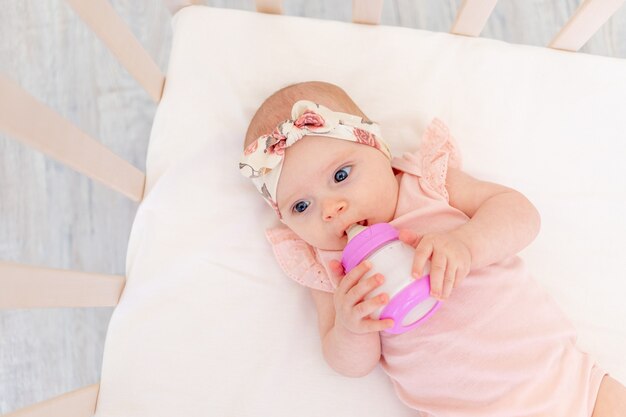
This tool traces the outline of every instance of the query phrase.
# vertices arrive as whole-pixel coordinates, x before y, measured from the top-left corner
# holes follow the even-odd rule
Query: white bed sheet
[[[130,238],[127,259],[127,284],[107,331],[97,417],[146,416],[346,416],[415,415],[398,402],[380,368],[363,379],[345,378],[333,372],[323,361],[317,330],[315,309],[307,290],[290,281],[276,265],[262,231],[276,222],[271,211],[238,171],[237,164],[247,124],[259,103],[276,89],[298,81],[321,80],[341,85],[371,118],[379,122],[396,155],[416,148],[425,125],[435,115],[446,122],[459,143],[467,173],[516,188],[529,197],[542,213],[542,231],[534,243],[521,254],[538,280],[546,287],[580,331],[580,346],[594,355],[616,378],[626,381],[626,283],[626,185],[626,99],[626,61],[616,59],[396,27],[372,26],[201,7],[186,7],[173,19],[174,38],[164,95],[155,118],[147,160],[147,196],[139,207]]]

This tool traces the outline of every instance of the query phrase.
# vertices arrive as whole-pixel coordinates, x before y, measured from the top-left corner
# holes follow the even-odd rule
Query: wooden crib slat
[[[0,130],[34,148],[122,194],[135,201],[141,201],[143,196],[145,176],[141,171],[115,154],[50,108],[38,101],[5,76],[0,73]]]
[[[94,384],[66,393],[62,395],[24,408],[8,414],[3,415],[3,417],[56,417],[60,416],[67,417],[91,417],[94,415],[99,391],[99,384]]]
[[[0,261],[0,308],[4,309],[58,307],[107,307],[117,305],[125,284],[125,276],[110,275],[68,270],[47,268]]]
[[[479,35],[483,29],[488,19],[496,5],[497,0],[463,0],[463,1],[459,8],[454,22],[450,31],[450,33],[474,37]]]
[[[185,7],[193,5],[199,5],[203,4],[203,0],[163,0],[165,5],[173,16],[178,10],[179,10]]]
[[[381,19],[384,0],[353,0],[352,5],[352,20],[354,23],[379,24]]]
[[[79,16],[95,33],[105,44],[118,60],[141,85],[155,102],[159,102],[161,97],[165,78],[156,64],[139,42],[125,23],[115,11],[107,0],[66,0],[69,5],[76,11]]]
[[[283,0],[255,0],[255,6],[257,12],[273,14],[283,14],[282,6]]]
[[[570,51],[578,51],[623,4],[625,0],[584,0],[572,16],[550,43],[547,47]]]

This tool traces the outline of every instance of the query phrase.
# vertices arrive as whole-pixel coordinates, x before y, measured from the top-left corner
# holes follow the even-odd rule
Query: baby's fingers
[[[430,278],[431,296],[441,299],[447,264],[447,260],[445,256],[435,252],[432,257],[430,274]]]
[[[434,246],[431,240],[422,240],[416,249],[413,261],[412,270],[412,275],[416,278],[421,278],[424,274],[424,270],[426,263],[433,253]]]
[[[384,283],[384,277],[380,274],[374,274],[366,279],[362,279],[348,291],[345,298],[347,303],[350,305],[355,305],[365,297],[369,293],[377,287]]]
[[[440,298],[443,299],[447,299],[450,295],[454,286],[456,280],[456,276],[458,268],[457,268],[452,265],[448,264],[448,266],[444,275],[443,286],[442,294]]]
[[[372,298],[361,302],[355,305],[354,310],[359,318],[364,318],[368,316],[381,307],[387,303],[389,298],[387,294],[380,294]]]
[[[345,276],[340,273],[336,275],[339,280],[338,288],[336,292],[342,294],[346,294],[357,284],[360,279],[365,273],[371,269],[371,263],[366,260],[359,264],[348,273]],[[343,272],[343,269],[338,261],[331,261],[330,266],[332,272],[339,271],[339,267]],[[334,264],[335,262],[340,265],[338,267]]]
[[[343,276],[345,271],[344,270],[343,266],[340,261],[335,260],[331,260],[328,265],[331,271],[335,277],[339,278]]]
[[[420,241],[420,237],[413,231],[409,229],[400,229],[398,238],[403,242],[411,246],[416,247]]]

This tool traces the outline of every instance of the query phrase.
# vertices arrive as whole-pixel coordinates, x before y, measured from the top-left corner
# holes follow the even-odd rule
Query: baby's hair
[[[300,100],[309,100],[327,107],[334,111],[357,115],[367,119],[365,115],[344,90],[334,84],[318,81],[309,81],[289,85],[275,92],[263,102],[254,115],[248,127],[244,143],[244,149],[253,141],[262,135],[271,133],[280,122],[291,118],[291,109],[294,103]]]

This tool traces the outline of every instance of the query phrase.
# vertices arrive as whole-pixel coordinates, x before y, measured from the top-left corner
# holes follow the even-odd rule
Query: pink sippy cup
[[[423,278],[417,279],[413,278],[411,272],[415,249],[399,240],[397,230],[388,223],[379,223],[367,227],[356,224],[352,225],[347,232],[348,236],[348,242],[342,254],[342,264],[346,274],[364,260],[368,259],[373,266],[361,279],[365,279],[377,273],[381,273],[385,278],[385,282],[367,295],[364,299],[370,299],[385,291],[389,296],[389,303],[378,309],[369,316],[374,319],[386,319],[390,318],[394,320],[394,327],[384,331],[394,334],[404,333],[416,327],[427,319],[441,305],[438,300],[430,296],[430,263],[426,264]]]

